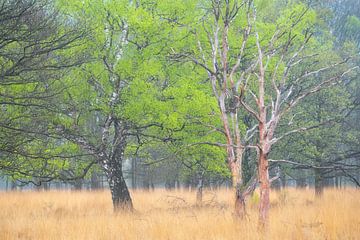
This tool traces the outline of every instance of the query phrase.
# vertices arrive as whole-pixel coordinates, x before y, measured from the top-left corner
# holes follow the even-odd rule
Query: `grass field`
[[[360,239],[360,191],[355,189],[332,190],[326,190],[322,200],[316,200],[312,190],[304,190],[288,189],[281,192],[272,191],[271,196],[270,229],[265,238],[257,230],[257,208],[258,198],[256,194],[248,201],[248,216],[246,220],[239,221],[234,218],[232,212],[232,195],[230,191],[224,190],[214,192],[210,191],[205,192],[203,206],[199,207],[195,205],[195,193],[187,191],[173,191],[157,190],[153,192],[137,191],[132,192],[136,212],[132,214],[115,214],[112,211],[111,199],[109,191],[97,192],[82,192],[60,191],[38,192],[0,192],[0,239],[115,239],[124,240],[157,239],[181,240],[196,239],[273,239],[277,240],[290,239]]]

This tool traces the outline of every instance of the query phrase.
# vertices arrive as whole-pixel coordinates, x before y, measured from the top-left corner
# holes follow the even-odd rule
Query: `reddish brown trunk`
[[[268,169],[268,162],[267,155],[260,151],[259,162],[259,174],[260,192],[260,196],[259,217],[259,223],[260,227],[265,228],[268,224],[268,216],[270,205],[270,201],[269,197],[270,193],[270,185]]]
[[[266,109],[264,106],[264,85],[263,78],[260,85],[259,94],[260,95],[259,102],[259,115],[260,119],[259,124],[259,139],[260,147],[259,151],[258,168],[258,173],[260,188],[260,194],[259,217],[259,227],[262,229],[266,229],[268,225],[268,217],[270,205],[270,201],[269,197],[270,191],[270,184],[268,168],[269,163],[268,162],[267,156],[270,150],[271,146],[268,139],[269,135],[266,126]]]

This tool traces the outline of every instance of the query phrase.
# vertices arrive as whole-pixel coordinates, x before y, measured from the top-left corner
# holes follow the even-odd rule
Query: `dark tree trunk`
[[[180,181],[177,176],[177,179],[175,181],[175,185],[176,189],[179,189],[177,190],[181,189],[181,186]]]
[[[150,183],[147,178],[144,178],[143,181],[143,189],[145,190],[149,190],[150,188]]]
[[[100,188],[100,185],[98,176],[96,172],[94,170],[91,175],[91,190],[96,190]]]
[[[143,182],[142,180],[143,184],[142,185],[143,189],[148,190],[150,190],[150,176],[149,167],[147,166],[145,166],[143,172],[144,170],[143,178]]]
[[[137,156],[134,158],[132,158],[131,163],[132,167],[131,165],[132,170],[131,177],[131,183],[132,189],[136,189],[137,185],[136,172],[137,174]]]
[[[308,185],[306,183],[306,179],[305,177],[301,177],[295,180],[296,182],[296,188],[301,188],[299,189],[304,188]]]
[[[17,185],[15,180],[11,180],[11,185],[10,183],[11,187],[10,187],[12,191],[18,190],[17,189]]]
[[[113,142],[114,143],[112,152],[109,159],[105,159],[105,165],[104,167],[106,172],[109,185],[112,197],[113,206],[115,212],[120,211],[133,211],[133,206],[131,196],[125,181],[122,170],[122,164],[126,143],[125,130],[119,121],[114,121],[115,134]]]
[[[112,197],[113,206],[115,212],[120,211],[132,211],[133,209],[132,200],[123,175],[122,170],[122,165],[121,161],[116,161],[111,164],[109,169],[108,178],[109,185]]]
[[[49,183],[47,182],[42,181],[42,179],[40,178],[35,179],[38,181],[39,185],[36,186],[36,190],[39,191],[45,191],[49,190]]]
[[[283,169],[281,167],[280,169],[280,176],[279,178],[281,182],[282,189],[285,189],[286,185],[286,175]]]
[[[314,170],[315,172],[315,196],[318,197],[322,197],[324,188],[324,180],[322,175],[322,171],[320,169],[316,169]]]
[[[74,189],[77,190],[82,190],[83,186],[83,180],[82,179],[78,179],[74,181]]]
[[[340,188],[341,187],[340,184],[340,178],[341,177],[337,176],[335,178],[335,186],[336,188]]]
[[[155,186],[151,178],[151,181],[150,186],[152,191],[156,190],[155,189]]]
[[[165,183],[165,186],[166,190],[173,190],[175,187],[175,180],[173,179],[167,179]]]

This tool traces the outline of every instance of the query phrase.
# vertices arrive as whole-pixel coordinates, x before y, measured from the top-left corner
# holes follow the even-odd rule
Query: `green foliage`
[[[80,174],[93,157],[69,157],[86,153],[82,146],[58,134],[58,128],[63,128],[74,136],[83,136],[97,149],[102,143],[102,132],[105,120],[110,116],[126,127],[126,156],[131,156],[139,150],[139,155],[148,162],[156,162],[153,151],[162,151],[170,156],[169,161],[182,162],[181,174],[186,177],[203,172],[211,176],[229,177],[229,172],[225,163],[226,155],[225,149],[204,143],[225,143],[225,137],[217,129],[221,129],[218,106],[211,89],[206,71],[181,58],[173,59],[174,53],[185,53],[202,60],[204,64],[211,66],[213,52],[207,31],[213,31],[214,17],[209,11],[212,1],[178,0],[174,1],[82,0],[69,1],[57,0],[52,7],[59,15],[59,26],[47,35],[41,32],[45,37],[37,47],[43,50],[52,41],[69,32],[77,32],[79,27],[87,32],[65,48],[57,49],[43,59],[38,56],[31,58],[35,68],[30,72],[25,68],[21,70],[21,74],[0,79],[0,110],[2,114],[0,138],[9,140],[1,142],[0,151],[16,150],[11,156],[1,157],[1,164],[4,168],[25,170],[26,174],[10,171],[14,178],[23,178],[37,174],[47,175],[71,169],[75,174]],[[317,84],[321,81],[338,73],[338,67],[302,82],[294,82],[306,71],[313,71],[339,61],[346,56],[354,53],[357,47],[353,37],[344,42],[341,52],[334,46],[334,39],[326,24],[330,12],[316,10],[301,2],[280,0],[275,1],[255,0],[254,5],[257,12],[257,19],[253,26],[259,34],[263,51],[270,51],[285,46],[289,39],[293,39],[285,56],[278,52],[268,61],[264,59],[266,66],[266,104],[270,105],[275,96],[272,87],[272,77],[277,84],[282,80],[288,61],[298,50],[310,34],[315,35],[309,40],[301,56],[305,58],[291,72],[285,81],[288,86],[294,83],[294,92],[298,93]],[[346,88],[340,85],[315,95],[293,110],[285,117],[284,122],[292,119],[293,125],[281,125],[279,133],[298,127],[315,125],[327,119],[337,119],[331,126],[331,132],[324,126],[284,140],[272,155],[281,158],[288,156],[308,162],[319,159],[319,163],[329,157],[332,149],[340,147],[342,138],[353,142],[357,137],[343,130],[339,112],[348,109],[350,96]],[[243,29],[248,22],[242,8],[228,30],[229,65],[235,65],[239,48],[244,36]],[[0,50],[13,58],[6,58],[6,54],[0,54],[0,64],[3,69],[12,68],[21,57],[22,51],[34,51],[35,47],[26,48],[24,40],[11,42]],[[246,56],[240,64],[240,71],[233,76],[238,79],[243,71],[252,63],[257,53],[255,37],[252,33],[246,45]],[[357,16],[351,15],[346,18],[345,30],[352,36],[359,36],[360,21]],[[243,136],[253,122],[247,121],[248,115],[241,109],[238,125]],[[36,129],[36,133],[31,132],[21,135],[12,130],[22,128]],[[249,81],[249,89],[255,92],[258,83],[253,76]],[[246,91],[244,96],[251,106],[255,106],[250,93]],[[72,66],[59,69],[52,67],[63,63]],[[25,23],[19,33],[29,27]],[[114,136],[116,131],[112,128],[109,135]],[[31,107],[22,106],[29,100]],[[219,47],[223,44],[223,39],[219,37]],[[219,36],[223,34],[224,29],[219,29]],[[220,8],[224,8],[224,2],[220,2]],[[29,32],[30,39],[36,36]],[[11,104],[2,103],[11,99]],[[275,34],[276,40],[270,44]],[[82,64],[76,64],[80,58]],[[5,80],[11,84],[4,84]]]

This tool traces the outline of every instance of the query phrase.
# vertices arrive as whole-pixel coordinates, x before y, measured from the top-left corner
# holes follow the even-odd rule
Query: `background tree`
[[[259,170],[260,194],[260,225],[266,225],[268,216],[270,183],[269,174],[269,162],[268,157],[274,144],[286,136],[301,131],[305,131],[309,129],[304,127],[291,130],[279,135],[277,127],[287,113],[305,99],[310,96],[334,85],[343,80],[354,68],[345,66],[347,60],[335,55],[332,50],[332,44],[326,44],[322,37],[327,34],[325,29],[322,36],[319,31],[314,38],[313,36],[317,24],[315,12],[303,4],[296,4],[284,9],[269,35],[269,27],[263,24],[258,18],[262,19],[262,15],[257,14],[254,6],[252,14],[255,27],[253,33],[257,50],[256,58],[250,65],[255,70],[247,76],[249,82],[243,89],[249,92],[251,96],[246,99],[240,95],[240,103],[258,121],[258,142],[257,146],[259,158],[258,162]],[[315,57],[320,55],[319,49],[333,55],[331,61]],[[264,23],[269,19],[263,19]]]
[[[64,22],[61,15],[54,10],[53,5],[46,1],[37,0],[27,1],[9,1],[5,0],[1,2],[0,13],[0,109],[1,113],[0,128],[0,168],[3,174],[9,175],[16,179],[30,180],[38,185],[45,181],[50,181],[54,176],[54,169],[60,166],[66,168],[65,161],[60,161],[58,157],[63,156],[62,160],[72,158],[73,152],[67,151],[67,147],[59,145],[59,139],[53,138],[47,129],[51,113],[57,111],[53,104],[57,96],[61,94],[65,89],[60,80],[62,74],[72,67],[78,66],[83,60],[83,55],[72,52],[75,47],[82,44],[81,39],[85,33],[74,25],[70,25]],[[48,148],[56,148],[52,153]]]

